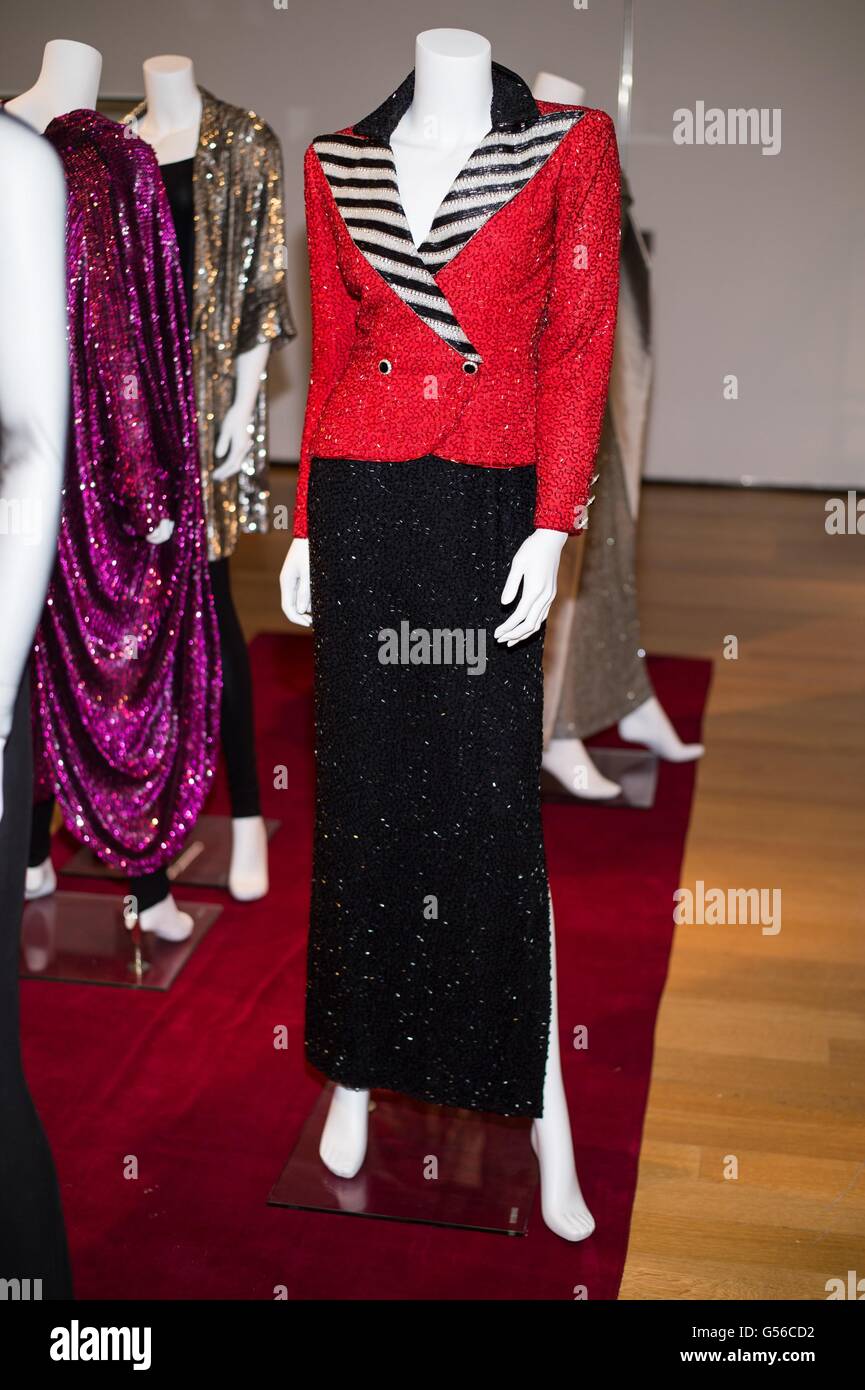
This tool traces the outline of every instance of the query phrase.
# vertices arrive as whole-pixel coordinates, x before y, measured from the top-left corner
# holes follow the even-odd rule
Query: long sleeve
[[[312,338],[311,371],[302,441],[294,523],[294,537],[307,537],[307,500],[311,444],[322,408],[346,364],[353,341],[357,304],[348,293],[342,280],[338,264],[335,230],[332,217],[337,214],[315,150],[310,146],[305,157],[304,173],[307,233],[311,287]]]
[[[620,207],[618,153],[613,123],[605,113],[593,112],[589,118],[597,124],[600,156],[586,192],[581,165],[586,144],[583,122],[569,136],[557,187],[554,263],[538,357],[536,526],[571,533],[584,529],[592,474],[605,407],[614,342],[619,270]]]
[[[254,152],[251,156],[242,144],[240,157],[243,161],[244,178],[252,181],[249,212],[255,229],[253,242],[248,252],[249,266],[238,334],[237,353],[241,354],[262,343],[271,342],[277,347],[297,336],[287,294],[282,155],[277,136],[262,122],[256,122]]]

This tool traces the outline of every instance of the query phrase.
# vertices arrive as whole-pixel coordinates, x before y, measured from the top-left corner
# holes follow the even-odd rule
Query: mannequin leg
[[[564,1239],[577,1242],[587,1238],[595,1230],[595,1223],[582,1195],[576,1170],[570,1121],[562,1076],[558,1029],[557,984],[553,909],[550,901],[551,967],[551,1013],[547,1064],[544,1088],[544,1114],[532,1124],[531,1142],[540,1167],[542,1213],[545,1224]],[[353,1178],[362,1167],[367,1147],[369,1090],[350,1090],[336,1085],[319,1146],[320,1157],[330,1171],[343,1178]]]
[[[544,1088],[544,1108],[542,1117],[534,1120],[531,1133],[532,1146],[537,1156],[540,1170],[542,1215],[545,1223],[552,1231],[569,1241],[576,1242],[587,1238],[595,1230],[595,1224],[582,1195],[576,1171],[570,1121],[562,1076],[558,1028],[557,984],[554,916],[552,904],[550,900],[551,991],[551,1012],[547,1064]]]
[[[25,899],[30,900],[50,896],[57,888],[57,879],[50,855],[50,827],[55,803],[53,797],[34,803],[32,813],[29,852],[25,880]]]
[[[148,874],[131,878],[129,882],[129,894],[135,899],[138,919],[143,931],[149,931],[168,941],[183,941],[190,935],[194,925],[191,917],[180,910],[170,893],[169,881],[164,868]],[[29,861],[25,883],[25,897],[29,900],[46,896],[56,891],[57,881],[50,856],[50,828],[54,807],[54,798],[34,804],[31,826]]]
[[[263,897],[268,891],[268,850],[266,830],[261,814],[255,755],[252,685],[248,651],[231,594],[229,560],[225,558],[210,563],[209,568],[220,639],[223,680],[221,719],[221,740],[226,763],[232,815],[232,853],[229,874],[229,891],[238,901],[250,901]]]
[[[326,1167],[337,1176],[344,1178],[353,1178],[361,1168],[366,1154],[368,1130],[369,1090],[350,1090],[338,1085],[334,1089],[319,1147],[319,1154]]]
[[[704,754],[704,746],[698,743],[686,744],[682,742],[658,699],[653,695],[621,719],[618,726],[620,736],[627,741],[644,745],[664,760],[676,763],[690,762],[699,758]]]
[[[601,774],[592,761],[584,743],[578,738],[553,738],[543,755],[542,766],[570,791],[586,799],[597,800],[615,799],[621,792],[621,786]]]
[[[26,678],[17,702],[15,717],[4,760],[4,814],[0,827],[0,1137],[0,1253],[3,1277],[41,1280],[41,1298],[63,1300],[73,1298],[59,1192],[52,1157],[22,1069],[19,1039],[18,989],[19,947],[23,881],[27,854],[27,832],[32,785],[29,705]]]
[[[179,942],[187,939],[193,930],[194,923],[192,917],[180,909],[171,894],[166,870],[163,868],[144,875],[131,878],[129,882],[129,894],[135,899],[138,921],[143,931],[153,933],[162,939],[171,942]]]

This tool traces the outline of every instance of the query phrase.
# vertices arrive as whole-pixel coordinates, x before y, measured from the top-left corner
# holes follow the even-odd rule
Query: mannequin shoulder
[[[0,162],[3,168],[3,196],[0,200],[0,228],[5,232],[12,227],[22,229],[43,221],[55,222],[62,227],[65,219],[66,185],[61,158],[48,141],[16,118],[0,114]]]
[[[0,109],[0,155],[4,160],[4,195],[10,197],[10,179],[18,189],[41,183],[63,187],[63,174],[61,159],[50,142],[20,119]]]
[[[599,109],[583,107],[561,108],[578,116],[562,140],[562,171],[564,176],[582,179],[587,174],[611,162],[618,170],[618,156],[615,125],[611,117],[605,112]]]

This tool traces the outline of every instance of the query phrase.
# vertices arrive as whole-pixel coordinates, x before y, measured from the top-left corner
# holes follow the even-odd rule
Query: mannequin
[[[490,104],[493,89],[491,47],[483,36],[460,30],[443,29],[424,32],[417,37],[413,100],[393,132],[392,145],[401,202],[416,246],[425,238],[442,199],[471,152],[492,127]],[[587,1238],[595,1224],[580,1192],[558,1048],[553,911],[549,903],[552,1003],[543,1091],[543,1116],[532,1125],[532,1144],[539,1161],[543,1218],[552,1231],[573,1242]],[[538,528],[523,541],[514,555],[501,598],[503,604],[513,603],[522,587],[521,596],[513,612],[495,630],[496,642],[511,648],[540,630],[555,595],[557,568],[567,532]],[[321,1140],[320,1153],[324,1164],[337,1176],[352,1177],[359,1171],[366,1153],[369,1091],[336,1085]],[[281,574],[282,608],[291,621],[308,627],[311,622],[309,541],[298,537],[291,545]]]
[[[235,898],[247,902],[264,896],[268,890],[267,835],[264,820],[257,811],[258,791],[254,761],[250,678],[248,658],[231,598],[227,548],[211,553],[211,575],[220,629],[225,690],[223,712],[223,743],[238,738],[238,730],[243,741],[227,760],[232,801],[232,845],[228,887]],[[152,57],[144,63],[145,102],[142,114],[130,117],[130,130],[152,146],[163,169],[195,158],[200,147],[203,112],[202,90],[197,86],[192,60],[177,54]],[[238,476],[250,451],[250,436],[254,432],[256,404],[262,388],[271,345],[269,338],[235,355],[233,398],[220,423],[214,449],[215,468],[203,455],[203,472],[216,484]],[[233,783],[234,764],[239,757],[251,765],[244,775],[245,788],[238,798]],[[247,805],[234,805],[237,800],[255,805],[257,814],[251,814]],[[228,697],[229,690],[240,693],[240,705]],[[204,407],[199,398],[199,418]]]
[[[39,78],[32,88],[8,104],[8,109],[19,114],[40,130],[46,130],[54,120],[70,113],[92,111],[95,107],[101,70],[101,55],[88,45],[66,40],[54,40],[47,44]],[[193,927],[191,916],[179,910],[170,892],[164,868],[132,878],[131,890],[138,903],[138,921],[143,931],[152,932],[168,941],[181,941],[189,935]],[[48,852],[52,801],[40,803],[36,810],[31,848],[31,864],[26,873],[26,897],[31,898],[46,896],[55,890],[56,878]],[[146,535],[147,541],[158,547],[172,538],[175,522],[171,517],[162,517]]]
[[[94,109],[97,101],[102,65],[102,55],[89,45],[69,40],[49,40],[45,47],[40,73],[33,87],[6,103],[6,110],[18,116],[39,132],[43,132],[54,117],[78,109]]]
[[[621,794],[621,786],[599,773],[582,739],[553,736],[548,742],[543,758],[543,767],[570,789],[577,791],[580,797],[591,800],[613,800]],[[673,762],[687,762],[701,757],[704,750],[701,744],[683,744],[655,695],[651,694],[618,721],[619,734],[627,742],[642,743],[662,759]],[[585,89],[572,81],[547,72],[539,72],[533,85],[533,94],[540,100],[584,104],[586,96]],[[561,619],[561,607],[553,616],[553,622]],[[584,545],[591,545],[593,538],[584,540]],[[566,602],[567,594],[563,591],[562,597]]]
[[[52,1158],[22,1070],[18,1030],[19,942],[29,817],[33,781],[27,665],[54,558],[64,470],[70,375],[66,348],[65,193],[62,171],[54,152],[23,123],[0,112],[0,165],[5,193],[0,208],[0,492],[10,523],[0,532],[0,1134],[0,1275],[40,1280],[43,1298],[72,1298],[62,1211]]]

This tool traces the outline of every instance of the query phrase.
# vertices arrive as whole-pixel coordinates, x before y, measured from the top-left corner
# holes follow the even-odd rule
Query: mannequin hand
[[[499,642],[511,646],[538,631],[547,616],[556,592],[556,580],[561,552],[568,533],[546,529],[537,529],[524,541],[515,555],[501,598],[503,604],[513,603],[522,584],[522,594],[516,608],[495,631],[494,635]]]
[[[295,537],[289,549],[280,574],[281,606],[286,617],[293,623],[303,626],[312,626],[311,608],[310,567],[308,539]]]
[[[147,537],[148,542],[154,545],[159,545],[171,538],[174,528],[174,521],[166,518],[159,522],[156,528]]]
[[[212,475],[214,481],[223,482],[240,472],[243,461],[250,449],[250,432],[251,416],[234,404],[227,411],[216,443],[215,458],[217,464]]]

